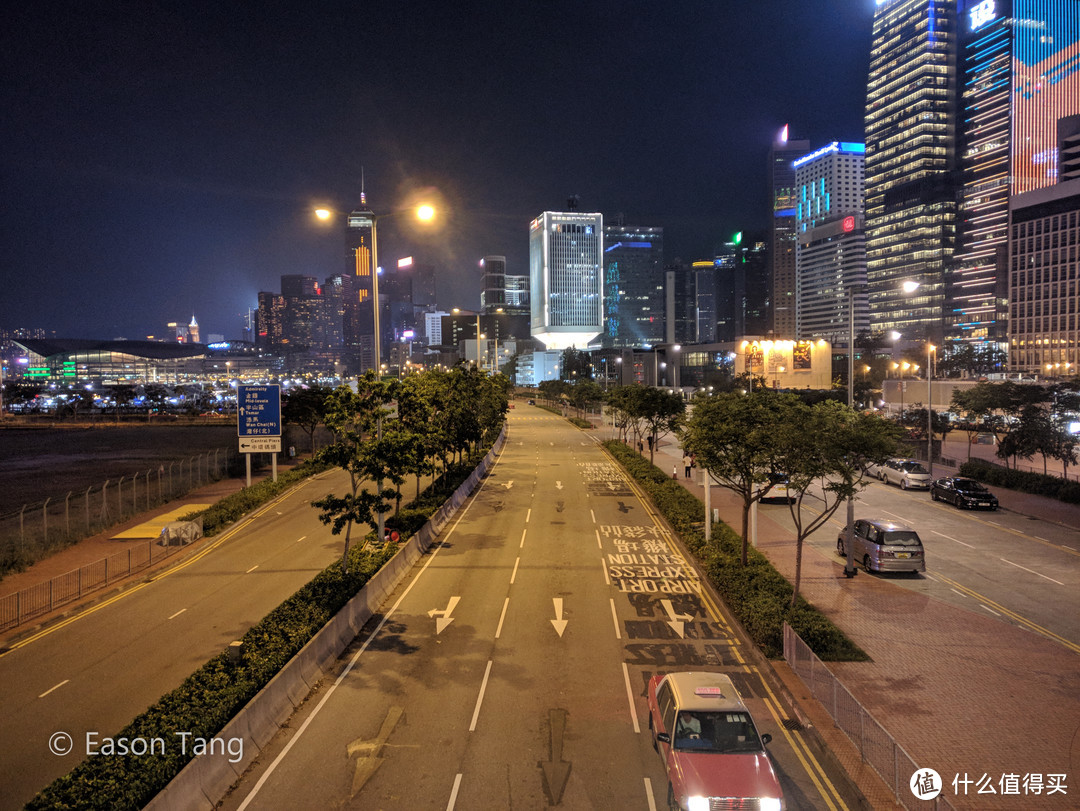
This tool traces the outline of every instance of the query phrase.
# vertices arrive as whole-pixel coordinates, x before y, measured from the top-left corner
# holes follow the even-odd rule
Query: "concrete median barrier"
[[[197,809],[212,810],[272,740],[283,725],[406,575],[461,506],[493,464],[505,440],[506,426],[482,462],[436,513],[367,583],[215,737],[221,741],[243,740],[242,755],[238,756],[225,752],[213,752],[196,757],[146,806],[145,811],[193,811]]]

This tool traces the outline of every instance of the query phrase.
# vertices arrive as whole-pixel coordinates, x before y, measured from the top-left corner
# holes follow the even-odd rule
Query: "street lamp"
[[[928,473],[932,476],[933,471],[932,467],[933,461],[933,431],[932,408],[932,375],[931,354],[937,349],[933,344],[927,343],[927,412],[928,448]]]
[[[374,354],[372,367],[375,371],[377,378],[380,374],[381,354],[380,318],[378,282],[379,269],[377,247],[377,221],[412,211],[420,222],[431,222],[437,213],[432,205],[425,203],[411,208],[401,209],[378,216],[368,209],[358,211],[357,223],[371,226],[372,289],[373,325],[374,333],[373,348]],[[334,216],[334,211],[324,208],[316,208],[315,215],[319,220],[328,221]],[[364,196],[362,191],[360,204],[364,205]]]

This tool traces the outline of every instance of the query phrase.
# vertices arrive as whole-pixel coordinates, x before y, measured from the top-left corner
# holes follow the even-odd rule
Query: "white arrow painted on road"
[[[511,481],[502,484],[503,488],[510,489],[513,485],[513,480],[509,480]]]
[[[692,615],[681,614],[677,614],[674,609],[670,600],[665,600],[660,601],[669,618],[668,623],[678,635],[681,638],[685,638],[684,634],[685,622],[689,622],[693,619]]]
[[[450,616],[455,607],[460,600],[460,596],[452,596],[449,601],[446,610],[433,609],[428,612],[429,617],[439,616],[436,622],[436,631],[437,635],[443,630],[452,622],[454,618]]]
[[[562,485],[561,481],[556,481],[556,488],[559,490],[563,489],[563,485]]]
[[[551,621],[560,638],[561,638],[566,628],[568,621],[562,619],[563,609],[563,598],[553,598],[554,607],[557,618]]]

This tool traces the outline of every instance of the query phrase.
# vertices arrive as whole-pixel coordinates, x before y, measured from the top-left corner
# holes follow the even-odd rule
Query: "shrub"
[[[793,587],[756,548],[749,549],[747,566],[741,564],[741,537],[725,523],[714,524],[710,543],[706,544],[703,533],[704,507],[696,497],[623,443],[609,440],[604,446],[640,484],[679,536],[690,553],[701,563],[703,572],[750,637],[768,658],[780,658],[783,653],[782,625],[786,620],[812,650],[824,661],[866,661],[869,657],[823,614],[800,596],[794,607],[790,606]]]

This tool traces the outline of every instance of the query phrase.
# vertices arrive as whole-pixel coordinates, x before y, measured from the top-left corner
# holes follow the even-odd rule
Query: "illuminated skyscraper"
[[[375,342],[374,313],[372,301],[375,268],[373,247],[375,215],[369,209],[352,210],[347,219],[347,242],[354,279],[353,290],[355,297],[348,303],[346,319],[346,350],[352,357],[353,371],[362,372],[376,368],[378,363],[374,352]]]
[[[603,347],[635,347],[651,346],[664,341],[664,300],[663,229],[658,227],[640,227],[615,225],[604,228],[604,332],[602,342]]]
[[[910,339],[920,335],[939,336],[942,330],[946,262],[951,259],[955,246],[956,209],[955,154],[957,87],[957,0],[877,0],[865,114],[865,201],[867,270],[871,327],[876,330],[898,330]],[[907,280],[921,283],[916,296],[903,293],[902,284]]]
[[[1009,197],[1047,187],[1057,181],[1057,128],[1059,119],[1080,112],[1080,0],[960,0],[961,66],[963,71],[961,157],[962,178],[956,258],[946,279],[946,336],[950,338],[1001,343],[1006,339],[1009,296],[1007,246]]]
[[[530,278],[531,334],[550,349],[583,348],[603,330],[602,300],[603,288],[603,217],[598,213],[556,212],[547,211],[530,224]]]
[[[848,346],[853,306],[856,333],[868,331],[865,237],[863,223],[864,144],[833,142],[795,161],[797,252],[797,326],[795,337],[800,340],[822,339]]]
[[[805,140],[789,140],[787,124],[778,135],[769,152],[769,185],[772,200],[773,218],[769,236],[769,300],[772,313],[772,331],[778,337],[794,338],[796,329],[796,298],[795,173],[791,163],[810,151],[810,142]]]

